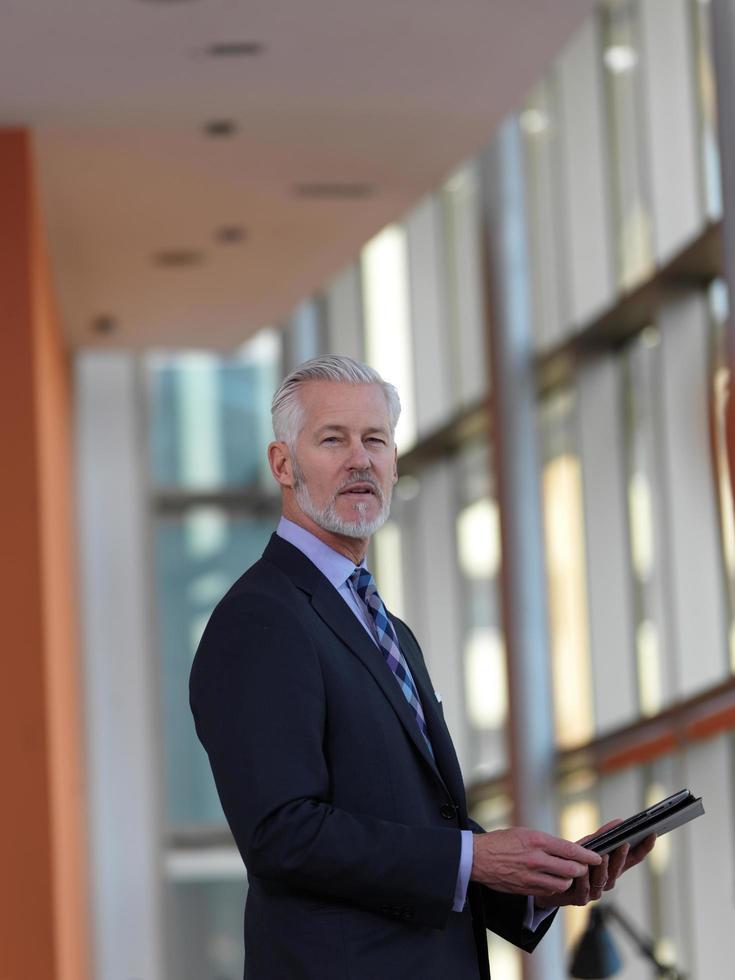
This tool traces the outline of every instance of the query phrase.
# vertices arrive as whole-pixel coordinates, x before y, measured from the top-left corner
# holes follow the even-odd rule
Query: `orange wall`
[[[3,843],[3,881],[0,887],[0,980],[82,980],[89,975],[88,954],[79,653],[76,633],[72,515],[69,363],[60,335],[40,227],[33,180],[32,147],[27,132],[0,130],[0,435],[5,476],[0,482],[0,512],[3,518],[4,561],[0,573],[0,593],[3,605],[3,708],[0,712],[0,772],[4,781],[0,811],[0,838]]]

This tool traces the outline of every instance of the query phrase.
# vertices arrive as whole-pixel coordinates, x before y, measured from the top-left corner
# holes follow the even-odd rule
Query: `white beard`
[[[373,475],[368,472],[355,473],[353,477],[335,492],[331,501],[321,509],[316,506],[309,492],[304,475],[294,455],[292,455],[292,462],[294,478],[294,491],[297,502],[302,512],[326,531],[348,537],[361,539],[371,537],[387,521],[390,511],[390,492],[386,498]],[[370,521],[359,512],[366,511],[369,503],[356,502],[354,506],[359,516],[353,520],[343,519],[336,511],[335,503],[339,494],[351,484],[359,482],[368,482],[372,486],[380,505],[380,512]]]

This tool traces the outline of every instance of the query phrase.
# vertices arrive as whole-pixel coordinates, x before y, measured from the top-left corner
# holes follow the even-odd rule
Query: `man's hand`
[[[603,857],[578,844],[538,831],[522,828],[512,828],[473,836],[473,860],[471,878],[498,891],[532,896],[548,900],[566,894],[578,880],[590,881],[590,869],[597,869],[603,865]]]
[[[601,864],[589,870],[589,874],[576,878],[567,889],[556,894],[537,897],[535,901],[537,908],[547,908],[571,905],[584,906],[589,902],[599,900],[603,891],[612,890],[621,874],[643,861],[655,844],[656,834],[651,834],[631,849],[628,844],[624,844],[607,855],[603,856]],[[582,839],[578,843],[582,845],[593,837],[619,824],[621,820],[613,820],[606,824],[593,834]]]

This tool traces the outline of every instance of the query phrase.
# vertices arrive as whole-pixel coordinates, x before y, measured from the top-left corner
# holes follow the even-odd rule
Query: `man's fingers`
[[[625,866],[625,870],[640,863],[650,852],[653,848],[657,839],[656,834],[651,834],[629,851]]]
[[[528,894],[533,896],[546,897],[566,892],[574,885],[576,879],[559,877],[554,875],[546,874],[537,874],[533,879],[528,890]]]
[[[528,868],[533,872],[537,872],[565,879],[575,879],[586,876],[590,869],[588,864],[575,860],[561,858],[542,850],[537,850],[535,854],[529,858]]]
[[[605,854],[601,863],[598,867],[590,869],[589,879],[590,891],[591,897],[597,898],[601,897],[601,893],[607,883],[613,872],[610,866],[609,856]]]
[[[656,835],[652,834],[632,848],[627,844],[623,845],[610,854],[610,874],[605,890],[611,890],[614,886],[617,879],[624,872],[642,862],[652,849],[656,841]]]
[[[630,846],[626,843],[615,849],[609,856],[609,872],[608,877],[610,881],[614,883],[626,867],[626,864],[630,850]]]
[[[567,861],[551,858],[549,857],[542,870],[551,875],[562,878],[569,879],[576,879],[586,875],[589,869],[587,865],[574,861]]]
[[[572,876],[567,887],[563,887],[564,883],[558,876],[562,874],[563,862],[558,861],[553,865],[549,865],[547,870],[554,869],[550,878],[548,874],[537,880],[540,890],[528,892],[534,895],[540,908],[574,905],[583,906],[589,902],[599,900],[604,892],[613,888],[619,876],[629,868],[641,862],[653,848],[656,838],[653,834],[632,848],[626,843],[607,855],[601,856],[582,848],[584,855],[592,855],[597,861],[590,861],[588,867],[578,861],[567,862],[565,866],[569,873],[584,868],[584,874]],[[573,853],[579,856],[579,852],[563,847],[564,841],[558,841],[555,851],[569,855]],[[604,825],[603,831],[617,825],[620,821],[616,820]],[[547,887],[556,888],[555,893],[544,891]]]
[[[578,844],[538,831],[521,828],[512,828],[476,835],[473,839],[473,857],[471,878],[502,892],[547,896],[567,892],[573,881],[583,881],[585,890],[589,890],[589,870],[602,864],[602,857]]]
[[[562,838],[557,838],[546,835],[548,840],[544,849],[549,853],[557,857],[564,858],[589,866],[596,866],[600,864],[602,860],[601,856],[595,852],[587,849],[580,844],[566,840]]]

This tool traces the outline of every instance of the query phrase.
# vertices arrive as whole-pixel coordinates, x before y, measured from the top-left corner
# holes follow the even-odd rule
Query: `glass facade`
[[[259,485],[269,487],[269,475],[263,450],[270,437],[270,398],[280,375],[280,338],[273,331],[265,331],[237,357],[226,361],[210,353],[200,352],[151,356],[149,373],[151,416],[150,463],[152,482],[157,487],[188,491]]]
[[[452,388],[456,405],[461,406],[471,404],[481,398],[487,391],[487,355],[485,344],[482,267],[480,258],[481,230],[480,226],[481,214],[479,168],[474,161],[458,169],[439,192],[443,219],[446,293],[448,298],[448,323],[451,345]]]
[[[603,25],[602,37],[611,153],[611,180],[617,245],[616,258],[618,281],[622,288],[630,288],[653,271],[652,216],[647,192],[644,147],[645,130],[643,121],[640,77],[642,52],[638,19],[638,5],[632,0],[612,0],[603,6],[601,13]]]
[[[223,815],[206,755],[196,736],[188,704],[188,675],[201,635],[214,606],[245,569],[260,557],[277,520],[281,505],[267,465],[266,447],[271,438],[270,399],[280,378],[282,347],[278,333],[264,330],[230,359],[200,352],[150,356],[147,363],[150,427],[149,457],[153,499],[153,553],[162,746],[165,925],[165,952],[168,974],[181,980],[235,980],[242,976],[242,909],[246,886],[245,872]],[[304,309],[292,330],[309,338],[314,326]]]
[[[722,195],[720,165],[717,130],[717,98],[711,34],[711,15],[709,7],[709,0],[691,0],[692,15],[694,22],[694,41],[696,56],[697,91],[701,162],[703,178],[703,192],[706,205],[705,209],[708,219],[713,220],[720,218],[722,213]]]
[[[735,506],[728,465],[726,421],[726,407],[730,384],[730,375],[728,362],[726,329],[728,313],[728,300],[726,287],[721,280],[715,280],[710,289],[710,307],[712,320],[711,371],[711,408],[714,455],[722,553],[723,575],[726,585],[728,646],[731,670],[735,671]]]
[[[241,903],[246,883],[188,714],[186,681],[195,645],[215,601],[262,550],[280,507],[265,460],[271,395],[285,370],[322,351],[360,353],[400,390],[403,412],[398,437],[401,475],[390,520],[374,539],[371,560],[387,605],[416,629],[453,733],[476,819],[492,830],[512,822],[511,646],[504,630],[503,515],[496,471],[514,450],[495,439],[488,365],[492,329],[514,337],[519,318],[528,317],[536,352],[525,368],[536,379],[537,479],[547,619],[539,628],[549,640],[537,673],[554,708],[554,829],[574,839],[685,784],[703,794],[730,861],[735,844],[730,700],[735,653],[735,533],[723,418],[729,375],[725,346],[727,312],[722,283],[677,279],[676,257],[684,246],[697,250],[721,209],[708,5],[695,1],[617,0],[600,5],[508,122],[521,134],[522,166],[508,156],[491,172],[485,153],[461,166],[431,194],[368,242],[356,263],[295,309],[280,331],[265,330],[229,359],[204,351],[149,356],[149,461],[164,793],[165,880],[169,973],[178,980],[227,980],[240,974]],[[716,957],[723,930],[735,925],[727,884],[708,890],[703,869],[718,866],[701,822],[658,847],[652,860],[621,883],[621,900],[655,941],[657,954],[698,976],[724,976],[728,967]],[[512,182],[525,203],[515,208],[506,253],[491,268],[483,244],[490,206]],[[661,80],[670,69],[690,96],[694,125],[669,110]],[[492,938],[491,961],[495,980],[521,977],[520,954]],[[505,272],[518,300],[491,321],[485,302]],[[661,182],[661,158],[691,162],[687,186],[673,189]],[[563,914],[566,947],[580,935],[589,913],[574,909]],[[565,967],[561,956],[543,980],[560,980]],[[676,194],[693,203],[671,217]],[[628,962],[624,977],[641,980],[646,974]],[[527,245],[528,265],[515,262]]]
[[[574,430],[574,398],[567,390],[547,400],[541,412],[542,482],[551,658],[555,723],[557,742],[563,748],[585,743],[594,733],[594,710],[592,696],[586,587],[586,578],[581,471]]]
[[[205,872],[203,877],[185,872],[180,872],[171,877],[167,890],[168,921],[167,928],[170,938],[169,970],[171,977],[190,977],[199,980],[241,980],[243,973],[242,913],[245,894],[244,872],[239,872],[238,877],[218,877],[214,874]]]
[[[665,656],[672,646],[667,641],[668,626],[665,611],[664,554],[663,507],[660,449],[662,435],[658,428],[660,393],[657,374],[660,339],[657,329],[649,325],[628,347],[622,356],[623,381],[625,393],[625,428],[629,541],[634,598],[635,642],[640,711],[646,715],[653,715],[671,700],[674,687],[672,681],[673,662]]]
[[[192,505],[179,516],[161,515],[155,523],[155,577],[157,584],[158,647],[161,659],[162,716],[166,782],[166,820],[171,828],[215,825],[223,828],[224,821],[206,756],[194,732],[188,705],[188,674],[203,630],[215,604],[249,565],[259,558],[273,529],[277,506],[268,514],[233,514],[223,507]]]
[[[531,287],[534,330],[538,349],[547,349],[562,341],[569,320],[568,309],[565,233],[561,169],[563,165],[560,141],[560,102],[556,75],[552,73],[532,91],[519,117],[524,146],[526,198],[529,222],[535,231],[528,237],[532,280]]]
[[[405,229],[395,224],[385,229],[364,247],[362,259],[362,271],[366,360],[385,377],[392,379],[400,393],[402,410],[396,433],[396,442],[400,451],[406,451],[416,440],[416,431],[408,261]]]
[[[492,491],[487,443],[483,441],[465,445],[458,460],[456,475],[458,482],[458,509],[454,527],[462,602],[461,614],[463,641],[464,678],[464,703],[468,726],[468,748],[465,772],[479,778],[496,775],[507,767],[506,729],[508,710],[506,657],[500,602],[501,541],[498,504]]]

